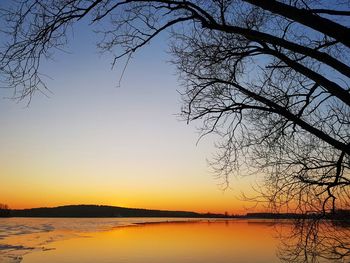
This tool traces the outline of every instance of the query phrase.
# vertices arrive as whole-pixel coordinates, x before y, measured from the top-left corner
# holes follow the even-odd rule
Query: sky
[[[220,185],[221,181],[214,176],[206,161],[215,153],[212,136],[206,137],[196,144],[199,135],[197,129],[201,123],[187,124],[179,118],[181,100],[178,90],[181,90],[175,68],[168,62],[171,56],[166,53],[167,45],[166,35],[162,35],[134,55],[128,66],[118,88],[123,63],[111,69],[112,57],[98,54],[96,47],[96,36],[83,22],[74,29],[74,34],[64,52],[56,52],[52,61],[42,61],[42,73],[48,76],[46,82],[50,90],[47,97],[37,92],[28,106],[26,101],[17,102],[6,98],[12,95],[10,90],[0,90],[0,121],[1,125],[0,138],[0,203],[6,203],[12,208],[22,208],[76,204],[96,204],[155,209],[186,210],[202,212],[214,212],[245,213],[252,204],[240,201],[242,191],[247,192],[254,178],[232,178],[230,188],[223,191]]]

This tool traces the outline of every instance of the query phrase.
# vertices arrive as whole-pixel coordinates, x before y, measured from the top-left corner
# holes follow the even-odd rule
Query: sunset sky
[[[99,204],[156,209],[184,210],[238,213],[246,213],[244,206],[252,205],[238,201],[242,190],[246,192],[254,178],[231,180],[231,188],[223,192],[219,185],[221,181],[215,178],[206,161],[215,153],[212,136],[205,137],[197,146],[198,133],[195,128],[201,126],[200,122],[188,125],[177,116],[181,107],[180,95],[177,90],[181,90],[174,68],[168,61],[170,57],[166,52],[166,35],[162,35],[148,46],[137,52],[129,64],[122,80],[121,86],[117,88],[123,63],[111,70],[112,56],[98,54],[95,45],[97,41],[96,35],[82,22],[74,30],[74,35],[66,49],[67,53],[56,51],[53,61],[42,61],[42,73],[47,74],[46,82],[51,92],[46,93],[49,98],[37,92],[27,108],[27,101],[16,102],[4,98],[12,95],[12,90],[1,90],[0,115],[1,128],[0,145],[0,173],[1,179],[0,202],[6,203],[12,208],[22,208],[71,204]]]

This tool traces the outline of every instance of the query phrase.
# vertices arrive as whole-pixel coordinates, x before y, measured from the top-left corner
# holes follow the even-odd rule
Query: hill
[[[10,210],[10,216],[13,217],[174,217],[197,218],[201,218],[206,217],[215,218],[226,217],[222,214],[202,214],[194,212],[182,211],[155,210],[134,208],[129,208],[112,206],[98,205],[68,205],[64,206],[23,209]]]

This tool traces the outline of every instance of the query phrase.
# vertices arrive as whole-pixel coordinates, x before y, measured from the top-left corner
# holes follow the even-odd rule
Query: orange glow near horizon
[[[52,207],[66,205],[77,205],[82,204],[118,206],[132,208],[140,208],[162,210],[172,210],[191,211],[203,213],[223,213],[227,212],[230,214],[244,214],[250,209],[245,209],[248,203],[241,201],[233,195],[228,193],[222,193],[217,189],[218,193],[215,192],[208,196],[204,194],[199,193],[196,195],[186,195],[183,191],[181,194],[186,196],[182,198],[177,197],[175,192],[172,196],[166,196],[165,194],[159,193],[148,196],[144,194],[136,196],[132,196],[127,194],[113,198],[113,194],[110,196],[96,193],[96,197],[90,196],[88,197],[83,194],[73,196],[72,194],[62,192],[61,194],[55,195],[41,192],[31,193],[23,193],[23,196],[19,195],[13,196],[12,199],[7,198],[7,203],[11,209],[22,209],[40,207]],[[3,200],[4,193],[0,193],[1,200]],[[40,199],[40,196],[45,196],[45,199]]]
[[[214,213],[245,214],[252,204],[240,200],[241,192],[251,193],[250,183],[255,180],[254,176],[245,178],[231,178],[232,187],[223,191],[218,184],[220,180],[214,179],[205,161],[205,155],[196,148],[193,144],[187,147],[188,152],[183,155],[181,151],[182,145],[171,152],[167,149],[167,145],[163,143],[154,147],[159,153],[150,156],[137,154],[128,156],[121,159],[114,152],[100,158],[96,155],[88,162],[79,154],[68,153],[57,156],[57,152],[50,153],[44,156],[30,149],[26,152],[16,152],[16,154],[4,156],[5,163],[1,168],[2,184],[0,194],[0,203],[8,204],[11,208],[16,209],[39,207],[49,207],[65,205],[84,204],[109,205],[136,208],[191,211],[205,213],[209,212]],[[143,159],[139,166],[135,166],[130,162],[132,158]]]
[[[177,185],[168,181],[164,184],[154,183],[154,185],[133,187],[132,182],[119,183],[111,178],[109,182],[92,184],[87,182],[83,185],[76,183],[58,185],[54,181],[50,183],[49,179],[45,182],[39,179],[36,183],[22,182],[22,185],[14,180],[6,180],[6,188],[0,192],[0,201],[7,204],[13,209],[20,209],[38,207],[51,207],[65,205],[91,204],[98,205],[107,205],[134,208],[140,208],[164,210],[173,210],[192,211],[204,213],[210,212],[214,213],[245,214],[251,204],[240,200],[238,192],[229,189],[224,191],[219,189],[213,180],[205,180],[185,186]]]
[[[0,193],[0,203],[6,203],[13,209],[18,209],[38,207],[51,207],[65,205],[90,204],[152,209],[192,211],[203,213],[209,212],[214,213],[245,214],[253,204],[240,200],[241,192],[250,193],[250,181],[254,178],[233,179],[233,187],[224,191],[216,184],[220,181],[214,180],[208,171],[204,161],[201,165],[202,172],[196,171],[192,168],[184,167],[167,167],[167,163],[163,167],[151,168],[144,165],[142,171],[121,163],[115,168],[112,162],[106,162],[103,173],[97,170],[101,167],[93,168],[99,163],[87,164],[88,167],[80,167],[75,169],[70,166],[53,168],[44,166],[33,168],[33,164],[27,164],[22,167],[15,167],[10,162],[1,168],[7,176],[3,177],[2,189]],[[165,173],[166,169],[171,169],[171,172]],[[184,174],[188,168],[189,174]]]

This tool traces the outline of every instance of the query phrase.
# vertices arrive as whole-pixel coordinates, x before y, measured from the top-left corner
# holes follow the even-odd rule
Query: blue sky
[[[41,68],[42,73],[50,77],[45,79],[50,91],[46,93],[49,97],[36,93],[28,107],[26,100],[18,102],[4,98],[12,95],[11,90],[1,90],[0,114],[1,130],[0,142],[2,146],[0,151],[2,188],[0,200],[14,207],[52,206],[66,204],[91,203],[163,209],[176,209],[221,212],[243,212],[242,203],[236,199],[249,183],[233,179],[233,190],[222,191],[218,185],[220,181],[214,178],[206,161],[215,151],[212,137],[206,137],[196,146],[198,135],[195,125],[200,126],[200,122],[188,125],[177,116],[181,107],[181,99],[177,90],[182,90],[179,85],[174,66],[167,62],[170,58],[166,52],[167,46],[167,37],[164,33],[154,41],[136,53],[128,65],[119,88],[118,84],[124,61],[111,70],[112,57],[107,54],[101,55],[96,48],[96,36],[84,21],[76,27],[64,52],[55,52],[52,60],[42,61]]]

